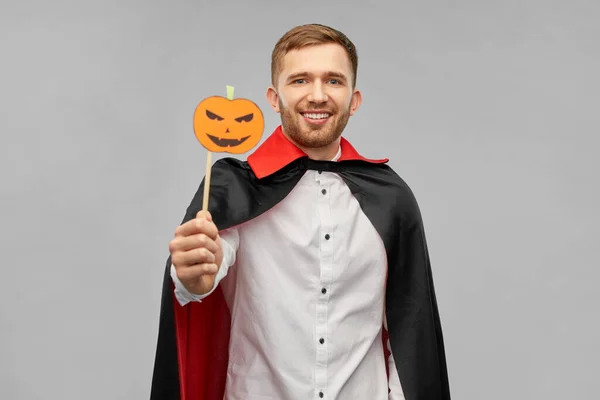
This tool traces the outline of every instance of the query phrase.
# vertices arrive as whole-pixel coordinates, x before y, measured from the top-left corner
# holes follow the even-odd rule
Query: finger
[[[188,268],[196,264],[210,263],[214,263],[216,260],[216,256],[206,248],[198,248],[183,252],[178,252],[174,253],[172,257],[172,261],[173,265],[177,268]]]
[[[208,210],[201,210],[196,214],[196,218],[202,218],[206,219],[211,222],[212,222],[212,216]]]
[[[200,264],[196,264],[186,268],[177,271],[178,278],[182,281],[191,280],[199,278],[204,275],[213,275],[217,273],[219,268],[216,264],[212,263],[204,263]]]
[[[176,228],[175,233],[175,237],[188,236],[196,234],[201,233],[202,223],[200,223],[201,219],[195,218],[182,224]]]
[[[196,234],[203,233],[215,241],[218,234],[218,230],[216,226],[211,222],[203,218],[195,218],[177,227],[175,231],[175,237],[182,236],[188,236]]]
[[[200,233],[194,235],[177,237],[171,241],[170,248],[170,252],[172,253],[176,251],[188,251],[197,248],[207,248],[210,252],[215,253],[218,251],[218,246],[215,241],[204,234]]]

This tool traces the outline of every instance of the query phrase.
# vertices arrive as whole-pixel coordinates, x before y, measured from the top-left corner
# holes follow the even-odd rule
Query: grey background
[[[55,399],[148,399],[156,341],[161,281],[170,239],[204,173],[205,152],[193,135],[191,120],[195,105],[206,96],[225,93],[225,85],[234,85],[237,97],[253,98],[266,114],[265,138],[280,122],[265,100],[272,46],[284,32],[295,25],[312,22],[328,23],[346,32],[357,45],[360,58],[358,83],[364,94],[364,103],[344,134],[367,157],[391,157],[390,165],[411,185],[423,210],[446,342],[453,398],[458,400],[555,399],[597,399],[599,336],[597,295],[599,218],[598,161],[600,62],[600,7],[598,1],[474,1],[305,2],[109,1],[1,2],[0,144],[2,277],[0,281],[0,398],[20,400]]]

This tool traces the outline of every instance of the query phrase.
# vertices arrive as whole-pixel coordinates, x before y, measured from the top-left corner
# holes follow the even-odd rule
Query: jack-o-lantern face
[[[214,152],[223,152],[239,154],[249,151],[258,144],[262,136],[264,128],[264,117],[258,106],[250,100],[239,98],[231,100],[220,96],[214,96],[205,99],[199,103],[194,114],[194,129],[196,137],[207,150]]]

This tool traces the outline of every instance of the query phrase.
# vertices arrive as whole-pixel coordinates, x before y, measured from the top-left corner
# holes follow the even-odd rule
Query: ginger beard
[[[283,128],[284,132],[298,145],[307,148],[322,148],[332,143],[340,137],[348,122],[350,115],[350,104],[341,114],[336,106],[318,109],[325,110],[330,114],[326,123],[312,125],[305,121],[302,113],[306,113],[318,108],[312,107],[298,107],[298,110],[292,110],[285,106],[280,96],[278,100]]]

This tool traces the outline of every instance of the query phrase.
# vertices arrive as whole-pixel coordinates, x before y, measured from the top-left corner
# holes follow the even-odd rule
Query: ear
[[[362,95],[360,91],[356,89],[353,93],[350,103],[350,115],[353,115],[358,109],[362,103]]]
[[[277,93],[277,92],[273,86],[271,86],[267,89],[266,96],[267,100],[275,112],[278,113],[280,112],[279,103],[279,97]]]

